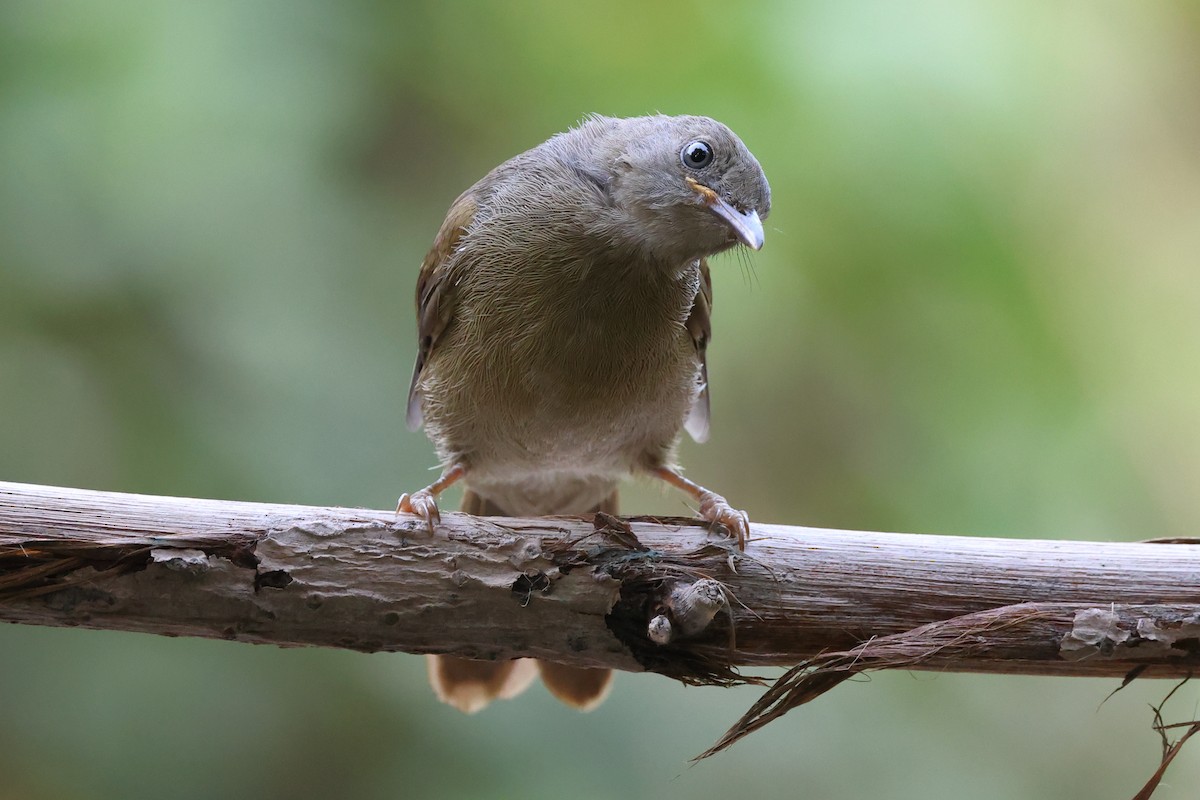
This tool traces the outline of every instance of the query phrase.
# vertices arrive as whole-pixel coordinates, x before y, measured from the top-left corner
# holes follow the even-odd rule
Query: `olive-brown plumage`
[[[400,500],[399,509],[424,515],[432,529],[438,518],[436,494],[461,477],[469,486],[464,508],[476,513],[522,515],[616,511],[616,483],[629,474],[653,474],[692,494],[705,518],[725,524],[744,547],[749,521],[719,496],[681,477],[674,464],[674,449],[684,426],[700,442],[708,433],[707,342],[710,337],[712,292],[706,257],[738,244],[761,248],[771,193],[758,162],[727,127],[709,118],[654,116],[625,119],[594,117],[497,167],[454,202],[421,268],[417,289],[419,346],[406,415],[410,427],[424,426],[445,468],[442,480]],[[431,663],[431,677],[441,698],[469,712],[525,687],[531,671],[514,665],[444,659]],[[604,696],[608,672],[552,665],[540,671],[554,694],[574,705],[590,708]]]

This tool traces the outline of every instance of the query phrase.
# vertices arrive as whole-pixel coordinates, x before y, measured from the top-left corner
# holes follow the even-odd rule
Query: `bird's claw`
[[[435,526],[441,522],[440,513],[434,494],[426,489],[422,489],[411,494],[405,493],[400,496],[396,509],[397,513],[405,513],[414,514],[421,517],[425,520],[429,533],[433,534]]]
[[[711,491],[706,491],[701,494],[699,512],[703,519],[723,525],[735,538],[738,549],[744,551],[750,532],[750,525],[748,515],[743,511],[733,508],[722,496]]]

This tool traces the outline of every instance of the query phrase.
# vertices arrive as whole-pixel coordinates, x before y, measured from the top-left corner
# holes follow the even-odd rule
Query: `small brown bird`
[[[658,116],[621,119],[596,116],[495,168],[453,203],[421,267],[417,285],[418,349],[406,412],[409,428],[425,427],[445,470],[434,484],[399,499],[398,510],[423,516],[431,530],[440,520],[436,496],[459,479],[468,483],[462,510],[479,515],[550,515],[616,511],[617,482],[631,473],[656,476],[692,496],[704,518],[725,525],[743,549],[749,533],[749,518],[717,494],[685,478],[673,462],[682,427],[701,442],[710,430],[706,353],[713,293],[706,258],[740,243],[757,251],[764,242],[762,223],[770,208],[770,188],[756,159],[729,128],[705,116]],[[496,663],[430,655],[430,681],[441,699],[469,713],[525,689],[537,670],[553,694],[570,705],[589,710],[604,699],[612,672],[522,660]]]

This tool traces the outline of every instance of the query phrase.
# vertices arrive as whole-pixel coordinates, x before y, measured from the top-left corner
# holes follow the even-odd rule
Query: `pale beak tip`
[[[761,220],[756,211],[751,210],[741,217],[742,225],[735,226],[735,232],[745,245],[756,251],[761,249],[765,242],[765,235]]]
[[[689,176],[687,182],[690,188],[699,195],[700,201],[726,222],[740,241],[747,246],[756,251],[761,249],[765,241],[765,236],[761,219],[755,209],[742,210],[720,196],[711,188],[700,183]]]
[[[704,196],[705,201],[711,211],[724,220],[740,241],[748,247],[756,251],[762,248],[765,238],[762,222],[756,211],[752,209],[743,211],[720,197],[710,190],[709,194]]]

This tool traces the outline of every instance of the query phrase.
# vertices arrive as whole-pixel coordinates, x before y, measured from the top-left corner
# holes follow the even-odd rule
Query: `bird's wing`
[[[421,372],[438,340],[453,316],[455,304],[450,265],[451,259],[463,234],[475,216],[477,204],[472,191],[468,190],[454,202],[437,234],[432,247],[422,262],[416,288],[416,301],[418,328],[418,348],[409,391],[406,415],[406,424],[410,430],[415,430],[422,425],[421,395],[418,386]]]
[[[709,268],[706,259],[700,259],[699,266],[701,281],[686,326],[692,338],[699,364],[698,379],[698,389],[684,427],[695,441],[704,442],[708,439],[710,420],[710,405],[706,357],[706,351],[711,335],[712,285]]]

